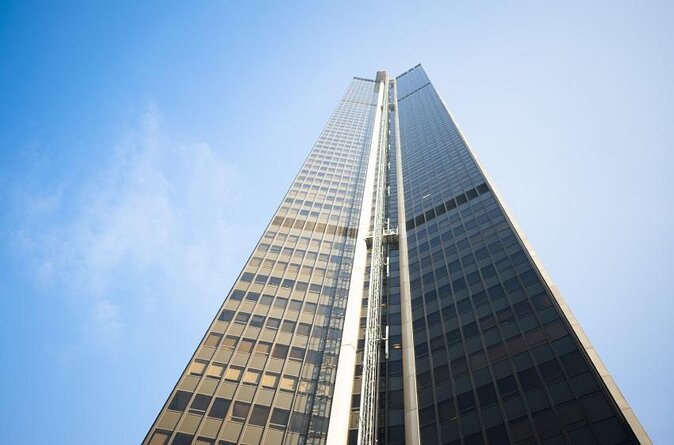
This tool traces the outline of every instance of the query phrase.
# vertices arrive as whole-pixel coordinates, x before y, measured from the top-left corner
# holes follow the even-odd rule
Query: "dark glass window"
[[[553,359],[543,363],[539,367],[540,371],[544,379],[548,382],[553,382],[558,381],[563,378],[563,374],[557,360]]]
[[[281,331],[284,332],[292,333],[294,330],[295,326],[295,322],[287,320],[284,320],[281,329]]]
[[[502,396],[506,396],[517,392],[518,391],[517,387],[516,382],[513,376],[507,376],[502,378],[497,381],[497,385]]]
[[[435,411],[434,406],[430,406],[419,410],[419,419],[421,426],[426,425],[435,422]]]
[[[242,300],[244,295],[244,291],[238,290],[234,290],[231,294],[230,299],[237,301],[241,301]]]
[[[202,394],[197,394],[194,398],[190,407],[190,412],[205,412],[211,400],[211,396],[206,395]]]
[[[463,331],[466,338],[471,338],[477,336],[479,332],[477,326],[478,325],[474,322],[473,322],[463,326]]]
[[[234,311],[228,310],[226,310],[226,309],[222,311],[219,317],[219,320],[225,322],[231,321],[232,320],[235,313]]]
[[[579,351],[575,351],[561,357],[561,360],[564,367],[569,376],[574,376],[580,374],[584,372],[588,369],[585,361]]]
[[[305,350],[304,348],[296,347],[292,347],[290,351],[289,357],[291,360],[295,360],[302,361],[304,358],[305,354]]]
[[[445,424],[451,421],[456,420],[456,410],[454,405],[451,400],[446,400],[446,401],[438,403],[438,410],[439,420],[441,424]]]
[[[299,323],[296,333],[296,334],[300,335],[309,336],[311,329],[311,325],[306,323]]]
[[[467,445],[483,445],[484,441],[481,433],[476,433],[469,435],[464,438],[464,444]]]
[[[245,421],[251,406],[249,403],[242,402],[234,402],[232,410],[231,417],[234,420],[241,421]]]
[[[487,434],[488,442],[491,444],[506,445],[511,443],[508,437],[507,432],[504,425],[499,425],[491,428],[487,429],[486,434]]]
[[[208,415],[210,417],[221,419],[224,419],[226,415],[231,402],[230,400],[222,398],[215,398],[212,405]]]
[[[287,356],[289,347],[287,345],[277,344],[274,348],[272,355],[272,357],[280,359],[285,359]]]
[[[272,329],[273,330],[277,330],[279,327],[281,323],[281,320],[276,318],[268,318],[266,324],[266,328]]]
[[[253,292],[249,292],[246,294],[246,298],[247,300],[256,301],[260,298],[260,294],[258,293]]]
[[[184,391],[178,390],[175,395],[168,408],[172,410],[179,411],[184,411],[187,406],[192,395],[192,393]]]
[[[269,415],[270,411],[270,407],[266,406],[258,405],[254,405],[253,409],[251,414],[249,423],[253,425],[263,426],[266,425],[267,419]]]
[[[191,445],[194,436],[189,434],[183,433],[176,433],[175,437],[171,443],[171,445]]]
[[[286,427],[288,422],[289,416],[289,411],[285,409],[278,408],[274,408],[271,415],[270,424],[271,425],[279,427]]]
[[[497,401],[497,397],[493,385],[490,383],[477,388],[477,393],[481,406],[487,406]]]
[[[471,409],[475,408],[475,399],[472,391],[470,391],[457,395],[457,401],[460,412],[465,412]]]
[[[525,392],[539,388],[541,386],[541,382],[535,369],[536,368],[529,368],[518,373],[518,375],[522,388]]]
[[[250,321],[250,326],[255,327],[262,327],[264,323],[265,319],[265,317],[260,315],[253,315]]]
[[[249,313],[242,312],[238,312],[235,317],[235,318],[234,322],[237,323],[242,324],[246,324],[248,321],[250,317]]]

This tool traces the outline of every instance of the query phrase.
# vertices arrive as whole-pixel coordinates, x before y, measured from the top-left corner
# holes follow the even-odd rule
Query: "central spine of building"
[[[361,249],[356,248],[355,264],[366,261],[370,269],[364,293],[363,280],[366,274],[354,274],[349,293],[354,297],[349,299],[342,348],[338,365],[333,408],[328,435],[328,443],[346,443],[349,426],[356,434],[358,445],[375,445],[380,437],[379,418],[380,410],[385,417],[387,403],[379,398],[382,387],[381,369],[389,357],[391,327],[383,313],[387,306],[387,285],[391,277],[391,250],[398,252],[399,231],[396,218],[393,222],[388,208],[393,207],[404,216],[404,199],[401,194],[391,195],[392,180],[397,182],[392,186],[399,191],[403,190],[400,164],[399,121],[396,108],[397,94],[395,79],[389,79],[385,71],[379,71],[375,79],[376,88],[379,93],[368,170],[360,219],[361,223],[358,239]],[[395,287],[401,287],[402,325],[393,328],[406,341],[396,343],[396,349],[403,349],[403,368],[406,412],[405,419],[407,426],[405,438],[408,443],[419,443],[418,415],[416,405],[414,362],[408,275],[405,268],[396,270],[403,280]],[[352,388],[360,403],[356,407],[346,395],[351,395]],[[354,353],[360,356],[360,364],[351,372]],[[362,306],[361,323],[357,324],[351,321]],[[364,331],[356,338],[356,326],[362,328],[364,322]],[[354,412],[345,408],[348,401],[358,411]],[[357,418],[357,425],[349,424],[352,418]],[[407,255],[404,251],[402,264],[406,264]],[[355,338],[359,339],[353,348]],[[355,442],[352,434],[350,442]],[[400,332],[402,326],[408,327]]]
[[[376,78],[384,92],[381,108],[382,117],[379,130],[376,171],[376,178],[374,182],[374,213],[371,233],[366,241],[370,248],[370,268],[367,312],[363,364],[363,375],[361,391],[361,403],[359,421],[359,444],[375,444],[377,436],[377,423],[379,384],[380,353],[382,341],[388,341],[382,334],[381,308],[383,276],[386,266],[384,247],[385,230],[389,230],[385,223],[385,215],[387,199],[387,181],[389,161],[389,145],[388,120],[386,114],[388,109],[387,78],[386,72],[379,72]]]
[[[349,289],[342,341],[338,363],[332,414],[329,422],[327,443],[346,443],[351,420],[352,393],[356,371],[356,356],[361,353],[360,377],[361,385],[361,400],[358,421],[358,443],[371,443],[376,439],[378,402],[378,373],[381,336],[380,307],[376,303],[380,298],[382,257],[383,253],[383,228],[387,164],[388,140],[386,112],[388,100],[387,87],[388,82],[386,71],[377,72],[374,88],[377,94],[377,98],[368,165],[354,259],[354,271]],[[361,340],[359,333],[363,292],[369,256],[368,302],[366,306],[365,338]]]

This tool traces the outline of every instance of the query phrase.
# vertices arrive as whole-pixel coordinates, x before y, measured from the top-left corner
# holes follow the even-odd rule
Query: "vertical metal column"
[[[397,84],[397,80],[392,80],[394,91],[394,112],[395,131],[394,135],[396,150],[396,156],[398,200],[399,240],[401,315],[403,366],[403,386],[404,408],[405,440],[406,445],[415,445],[420,444],[420,428],[418,412],[416,369],[411,302],[408,249],[407,245],[405,196],[403,176],[402,148],[401,146]]]
[[[358,445],[374,445],[377,441],[377,425],[379,382],[379,365],[380,343],[382,339],[381,330],[381,300],[383,273],[386,266],[384,251],[385,232],[388,228],[385,223],[385,208],[387,197],[387,182],[389,145],[388,140],[388,119],[383,118],[379,130],[377,174],[374,190],[374,204],[373,229],[371,239],[371,255],[366,326],[364,352],[358,439]],[[388,81],[385,72],[378,72],[376,81],[383,81],[383,85],[387,85]],[[382,106],[382,113],[388,113],[388,94],[384,94],[384,100]]]

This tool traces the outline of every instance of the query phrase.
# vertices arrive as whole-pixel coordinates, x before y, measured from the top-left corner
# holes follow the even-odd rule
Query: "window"
[[[207,377],[219,379],[221,378],[223,374],[225,369],[225,365],[214,363],[208,367]]]
[[[303,432],[306,422],[305,423],[306,417],[303,413],[294,411],[292,415],[289,425],[289,431],[298,433]]]
[[[251,404],[243,402],[235,402],[232,409],[231,418],[232,420],[244,422],[246,418],[250,409]]]
[[[215,398],[208,416],[213,418],[224,419],[229,408],[231,401],[227,399],[221,398]]]
[[[256,385],[260,382],[261,372],[256,370],[248,370],[244,372],[243,383]]]
[[[292,333],[294,330],[295,326],[295,322],[287,320],[284,320],[282,325],[281,330],[283,332]]]
[[[419,420],[421,425],[426,425],[432,423],[434,423],[436,419],[435,414],[435,410],[434,406],[430,406],[419,410]]]
[[[267,419],[269,416],[270,411],[270,407],[258,405],[255,405],[253,408],[250,419],[250,424],[255,425],[262,426],[266,425]]]
[[[523,391],[528,391],[533,390],[539,388],[542,384],[534,367],[527,369],[519,372],[518,375]]]
[[[230,298],[231,299],[236,301],[240,301],[243,299],[244,291],[239,290],[235,290],[231,293]]]
[[[175,395],[168,408],[169,409],[177,411],[184,411],[193,393],[178,390]]]
[[[279,378],[279,374],[273,373],[265,373],[262,378],[262,386],[264,387],[271,388],[275,388],[278,384]]]
[[[228,322],[232,320],[234,315],[234,311],[224,309],[221,313],[219,317],[219,321]]]
[[[284,390],[294,391],[296,389],[297,385],[297,379],[296,377],[284,375],[281,379],[280,388]]]
[[[238,312],[234,320],[235,323],[242,324],[246,324],[250,318],[250,314],[243,312]]]
[[[213,333],[209,333],[204,343],[205,346],[213,347],[217,347],[222,337],[222,334]]]
[[[420,388],[424,388],[429,386],[432,384],[431,379],[431,375],[430,371],[424,371],[426,372],[418,373],[417,376],[417,383],[419,387]]]
[[[497,383],[498,388],[502,396],[504,397],[508,395],[516,393],[518,390],[514,377],[510,376],[506,376],[498,380]]]
[[[285,359],[288,353],[288,347],[287,345],[277,344],[274,349],[273,352],[272,357],[275,358],[281,359]]]
[[[509,439],[506,430],[502,424],[497,426],[496,426],[486,430],[487,436],[489,440],[489,443],[509,443]]]
[[[226,336],[221,345],[221,349],[233,350],[235,349],[237,345],[239,340],[238,337],[230,336]]]
[[[547,295],[548,294],[542,293],[532,297],[532,302],[536,310],[542,310],[548,307],[552,304],[550,300]]]
[[[584,372],[588,369],[587,365],[580,352],[575,351],[561,357],[561,361],[565,369],[570,376],[574,376]]]
[[[248,292],[246,295],[246,300],[254,301],[258,301],[260,294],[255,292]]]
[[[309,336],[311,329],[311,325],[306,323],[299,323],[296,334],[299,335]]]
[[[250,326],[255,327],[262,327],[264,323],[265,317],[260,315],[253,315],[250,321]]]
[[[242,339],[239,346],[239,352],[241,353],[245,353],[249,354],[252,350],[255,343],[253,340],[246,339]]]
[[[194,445],[213,445],[215,444],[215,440],[213,439],[202,437],[198,437],[194,443]]]
[[[271,343],[265,342],[259,342],[256,346],[254,352],[255,356],[256,355],[267,357],[269,354],[271,350]]]
[[[266,324],[266,328],[273,330],[278,330],[279,327],[281,323],[281,320],[276,318],[268,318]]]
[[[155,431],[150,440],[149,445],[166,445],[167,442],[171,434],[169,432],[159,431]]]
[[[233,367],[229,367],[226,372],[225,374],[225,378],[226,380],[235,381],[239,381],[241,377],[243,372],[243,368]]]
[[[544,379],[548,382],[553,382],[563,380],[564,377],[561,368],[558,363],[556,359],[552,359],[539,365],[540,372]]]
[[[290,352],[289,357],[292,360],[302,361],[304,358],[305,353],[305,349],[304,348],[296,347],[292,347]]]
[[[567,331],[560,320],[545,325],[545,329],[551,341],[562,337],[567,335]]]
[[[203,375],[207,365],[207,362],[196,360],[190,365],[189,372],[189,374],[194,375]]]
[[[274,408],[271,415],[270,424],[273,426],[285,428],[287,425],[289,417],[289,411],[285,409],[278,408]]]
[[[487,406],[497,401],[496,393],[492,384],[488,382],[488,384],[482,386],[477,389],[478,398],[482,407]]]
[[[192,402],[190,406],[190,412],[199,414],[200,413],[204,413],[208,407],[208,406],[212,397],[207,395],[201,394],[197,394]]]
[[[440,423],[445,423],[457,420],[455,407],[451,399],[450,400],[446,400],[442,402],[438,403],[438,409],[439,419]]]
[[[183,433],[177,433],[172,442],[171,441],[171,445],[191,445],[194,436],[189,434]]]

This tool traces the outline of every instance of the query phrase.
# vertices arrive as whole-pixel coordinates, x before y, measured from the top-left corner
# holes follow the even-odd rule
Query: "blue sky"
[[[3,356],[0,419],[4,443],[139,444],[352,75],[370,76],[383,67],[396,75],[421,61],[638,416],[656,443],[664,443],[674,434],[669,417],[674,393],[672,252],[674,139],[674,4],[667,2],[417,2],[313,4],[281,2],[247,3],[93,2],[1,2],[0,8],[0,350]]]

